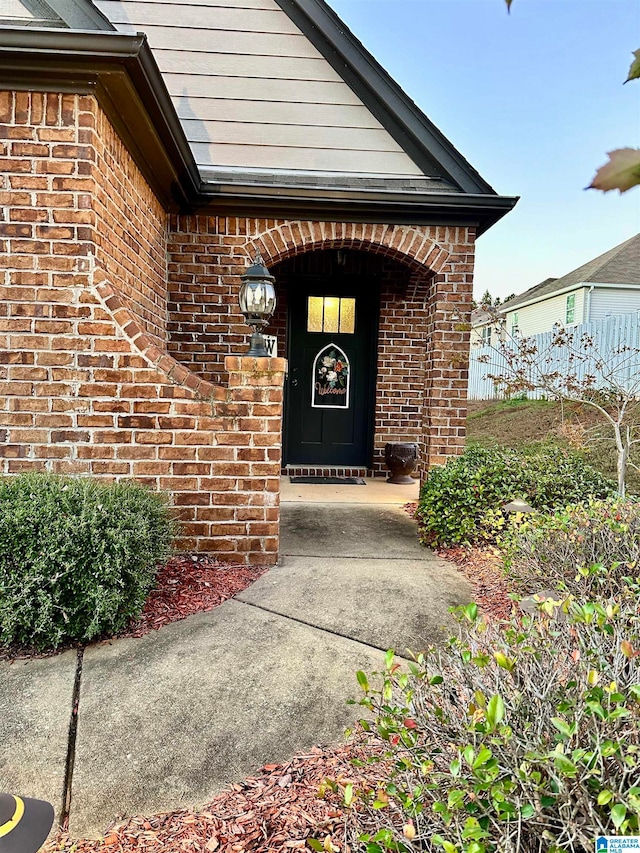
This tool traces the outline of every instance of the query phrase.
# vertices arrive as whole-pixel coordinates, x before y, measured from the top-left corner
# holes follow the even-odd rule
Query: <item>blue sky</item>
[[[447,137],[499,193],[522,196],[516,208],[478,241],[475,292],[478,297],[487,288],[497,296],[521,292],[550,276],[563,275],[640,231],[640,187],[626,193],[585,191],[597,168],[606,161],[606,152],[618,147],[640,147],[640,80],[623,85],[635,49],[640,48],[640,2],[636,0],[514,0],[510,16],[503,0],[328,0],[347,25]]]

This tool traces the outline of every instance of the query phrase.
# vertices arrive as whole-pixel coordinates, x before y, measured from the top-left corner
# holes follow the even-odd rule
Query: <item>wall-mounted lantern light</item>
[[[252,264],[241,278],[242,283],[239,295],[239,305],[246,322],[253,330],[250,348],[245,355],[256,357],[268,357],[268,353],[261,332],[268,324],[275,310],[276,304],[276,298],[274,286],[275,279],[264,265],[259,251],[257,250]]]

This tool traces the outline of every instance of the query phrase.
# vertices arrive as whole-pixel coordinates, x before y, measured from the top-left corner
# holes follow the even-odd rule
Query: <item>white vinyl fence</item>
[[[600,355],[607,366],[607,371],[613,370],[616,381],[626,388],[640,387],[640,313],[613,316],[571,328],[576,342],[586,333],[595,343],[591,351]],[[470,356],[468,398],[476,400],[504,399],[504,388],[487,378],[488,374],[500,374],[506,371],[506,360],[494,346],[472,346]],[[550,346],[555,334],[551,331],[533,336],[544,363],[544,371],[557,370],[564,374],[573,373],[580,380],[589,375],[595,376],[594,387],[603,387],[606,383],[595,364],[595,357],[585,361],[572,360],[567,348]],[[527,392],[527,396],[532,399],[548,396],[541,390]]]

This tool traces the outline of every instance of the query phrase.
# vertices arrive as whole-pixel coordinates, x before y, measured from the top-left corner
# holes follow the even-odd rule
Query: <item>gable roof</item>
[[[500,310],[504,313],[511,311],[524,304],[541,300],[579,284],[618,284],[623,285],[636,284],[640,287],[640,233],[559,278],[549,278],[503,304]]]
[[[348,187],[375,187],[380,178],[403,182],[401,188],[426,192],[494,193],[490,187],[398,86],[323,0],[208,0],[192,5],[190,0],[167,3],[154,0],[95,0],[96,5],[121,33],[146,32],[204,180],[272,183],[274,175],[280,185],[309,184]]]
[[[500,313],[512,310],[523,302],[527,302],[530,300],[541,299],[553,293],[556,289],[555,284],[558,280],[557,278],[549,277],[533,287],[529,289],[522,294],[513,297],[501,305],[499,309]]]
[[[210,206],[215,202],[239,212],[264,210],[277,215],[334,218],[421,224],[473,224],[481,234],[514,206],[518,198],[498,196],[387,74],[323,0],[192,0],[190,7],[161,0],[97,0],[102,12],[88,0],[45,0],[69,27],[49,34],[41,29],[41,38],[28,38],[25,30],[0,28],[0,81],[11,88],[21,78],[24,85],[54,85],[56,79],[79,81],[80,66],[93,87],[98,74],[102,85],[113,86],[101,64],[104,56],[120,64],[135,86],[152,87],[153,97],[142,96],[143,109],[153,114],[153,123],[166,125],[158,134],[177,160],[175,170],[188,180],[177,194]],[[360,167],[360,143],[331,153],[329,166],[346,152],[356,167],[304,169],[258,168],[248,158],[206,169],[199,157],[199,144],[209,149],[218,145],[217,128],[230,133],[232,122],[211,112],[212,129],[200,116],[190,120],[174,88],[173,105],[166,87],[174,72],[157,68],[157,54],[169,60],[170,48],[150,49],[146,36],[112,32],[121,23],[108,21],[105,12],[115,20],[115,9],[136,9],[142,16],[158,21],[168,13],[179,31],[186,7],[197,11],[191,22],[206,9],[242,12],[234,19],[242,22],[250,11],[271,14],[269,22],[256,28],[281,27],[284,20],[301,53],[335,85],[348,94],[361,120],[339,130],[340,137],[378,140],[401,167],[375,171]],[[255,147],[260,147],[278,121],[250,121],[254,104],[250,80],[236,98],[248,126],[253,126]],[[232,32],[213,52],[219,77],[226,81],[233,80],[239,64]],[[207,86],[197,72],[203,51],[194,50],[187,42],[180,61],[187,61],[185,76]],[[122,117],[133,108],[122,102],[116,110],[113,96],[105,104],[113,121],[126,133],[130,121],[145,126],[140,119]],[[269,66],[269,51],[261,51],[266,34],[251,32],[253,55]],[[138,150],[147,145],[146,135],[127,135]],[[86,30],[112,29],[91,41]],[[78,8],[85,9],[87,23],[78,27]],[[3,3],[31,2],[35,0],[0,0],[0,9]],[[136,22],[125,26],[130,30],[146,28]],[[211,34],[206,25],[199,34],[207,39]],[[229,108],[218,98],[212,106]],[[285,105],[295,113],[294,99]],[[210,142],[197,142],[198,132]],[[271,55],[280,50],[272,41]],[[147,27],[153,37],[155,23]],[[269,78],[272,88],[279,81]]]
[[[629,284],[640,283],[640,233],[606,252],[579,268],[558,279],[558,283],[562,283],[562,288],[578,282],[592,283]]]

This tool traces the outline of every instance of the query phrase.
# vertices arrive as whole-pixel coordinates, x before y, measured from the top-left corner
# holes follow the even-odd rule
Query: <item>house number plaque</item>
[[[330,344],[321,350],[313,361],[312,394],[312,408],[349,408],[350,372],[349,360],[343,350],[335,344]]]

